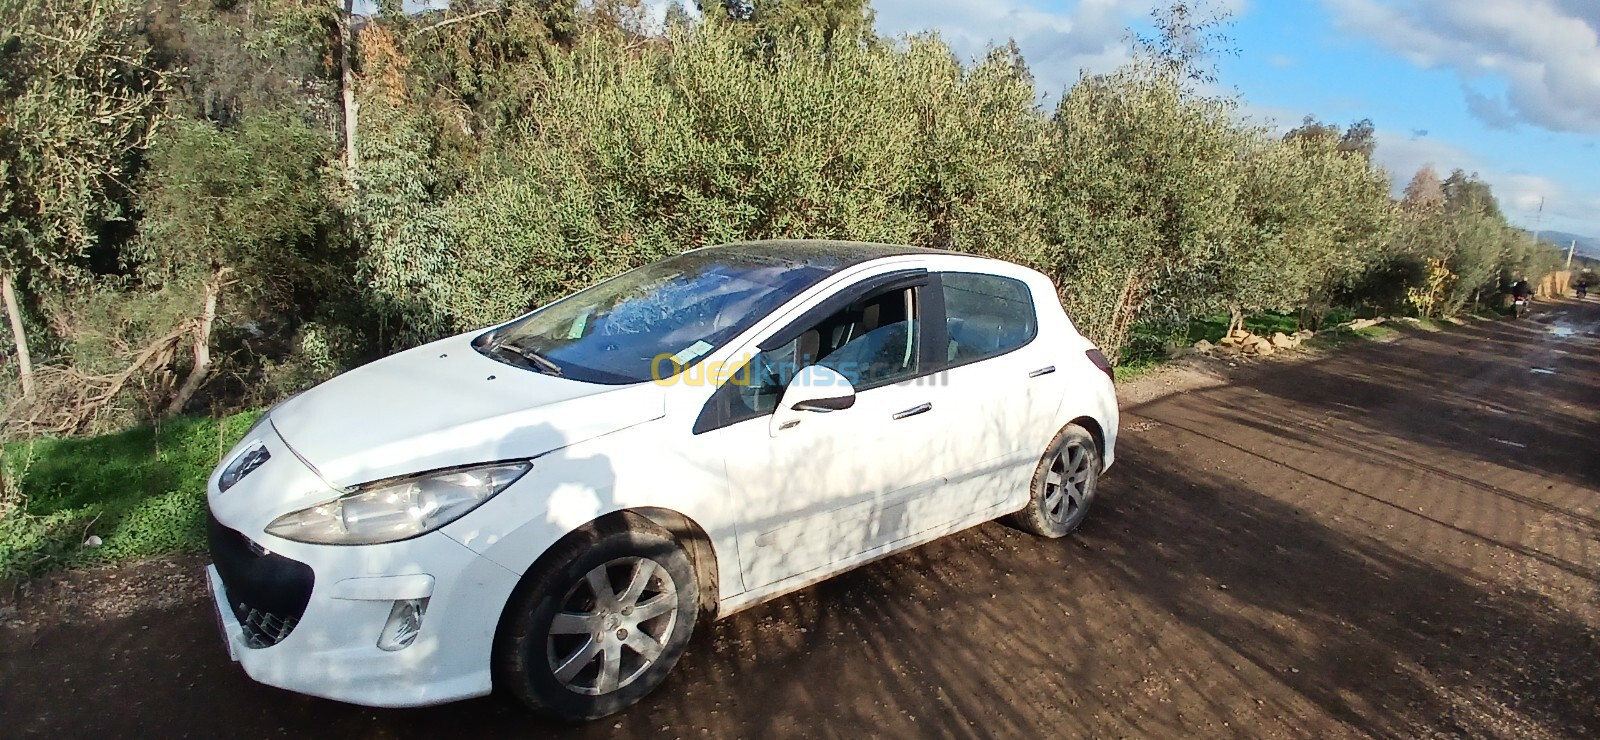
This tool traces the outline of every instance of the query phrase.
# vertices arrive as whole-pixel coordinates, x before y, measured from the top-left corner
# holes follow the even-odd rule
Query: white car
[[[635,703],[663,681],[701,620],[725,616],[881,557],[1002,516],[1026,531],[1057,538],[1078,528],[1093,501],[1098,476],[1111,464],[1119,419],[1109,364],[1071,324],[1048,277],[1015,264],[945,251],[846,242],[758,242],[695,250],[622,274],[501,326],[436,341],[349,372],[272,408],[224,459],[209,481],[212,592],[230,653],[257,682],[371,707],[429,705],[504,691],[542,712],[569,719],[596,718]]]

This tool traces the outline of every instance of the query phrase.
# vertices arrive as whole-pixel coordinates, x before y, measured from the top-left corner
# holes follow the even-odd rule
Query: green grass
[[[117,562],[156,555],[198,551],[204,547],[205,482],[219,459],[248,429],[260,412],[256,410],[224,418],[182,417],[165,421],[158,428],[144,427],[92,438],[49,439],[8,444],[3,449],[4,500],[0,500],[0,581],[35,575],[56,568]],[[83,547],[85,538],[97,534],[104,543],[98,548]]]
[[[1264,313],[1247,316],[1244,321],[1245,329],[1257,335],[1269,337],[1278,332],[1293,334],[1301,328],[1297,316],[1275,313]],[[1202,340],[1216,343],[1224,337],[1229,321],[1225,314],[1191,321],[1186,337],[1189,344]]]
[[[1217,343],[1223,338],[1230,320],[1225,314],[1190,321],[1187,325],[1176,326],[1152,324],[1135,326],[1129,333],[1117,366],[1140,375],[1151,366],[1165,361],[1180,351],[1201,340]],[[1256,334],[1269,337],[1276,332],[1291,334],[1300,329],[1297,316],[1274,313],[1249,315],[1245,320],[1245,327]],[[1124,376],[1118,375],[1119,383]]]
[[[1386,341],[1400,334],[1399,330],[1386,325],[1379,325],[1360,329],[1352,329],[1342,326],[1330,327],[1318,333],[1309,341],[1308,346],[1324,349],[1333,349],[1359,341]]]
[[[1138,379],[1148,374],[1162,365],[1160,361],[1149,359],[1145,359],[1134,362],[1118,365],[1113,368],[1115,383],[1125,383]]]

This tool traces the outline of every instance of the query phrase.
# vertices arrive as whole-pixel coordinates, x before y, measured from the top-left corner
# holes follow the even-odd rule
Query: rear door
[[[960,430],[958,443],[948,444],[945,453],[949,459],[946,485],[936,492],[929,511],[971,512],[1005,504],[1027,485],[1033,468],[1056,429],[1050,428],[1064,391],[1064,373],[1058,372],[1052,351],[1039,337],[1038,311],[1029,285],[1019,278],[980,272],[951,271],[939,273],[947,343],[941,356],[950,422]]]

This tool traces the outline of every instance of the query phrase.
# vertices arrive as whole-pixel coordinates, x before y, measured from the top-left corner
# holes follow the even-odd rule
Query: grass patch
[[[1275,333],[1293,334],[1301,328],[1299,318],[1293,315],[1269,312],[1247,316],[1244,321],[1244,329],[1259,336],[1271,337]],[[1195,319],[1189,323],[1186,337],[1189,344],[1204,340],[1215,344],[1225,336],[1229,320],[1225,314],[1201,319]]]
[[[1360,329],[1353,329],[1343,326],[1330,327],[1318,333],[1308,341],[1308,346],[1324,349],[1333,349],[1360,341],[1385,341],[1399,335],[1401,331],[1386,325],[1379,325]]]
[[[1404,318],[1399,320],[1400,322],[1399,327],[1412,329],[1424,332],[1433,333],[1443,331],[1444,327],[1437,321],[1429,318]]]
[[[1120,384],[1132,381],[1147,375],[1161,366],[1161,362],[1151,359],[1146,359],[1130,363],[1118,365],[1113,368],[1115,382]]]
[[[181,417],[165,421],[158,427],[144,427],[92,438],[46,439],[5,445],[0,456],[0,473],[4,478],[4,499],[0,501],[0,580],[35,575],[54,568],[110,563],[156,555],[198,551],[204,547],[205,482],[220,458],[244,434],[261,412],[251,411],[223,418]],[[98,548],[83,547],[85,538],[97,534],[104,543]]]
[[[1178,355],[1201,339],[1216,344],[1224,337],[1230,319],[1225,314],[1191,320],[1186,324],[1160,324],[1156,323],[1137,325],[1131,329],[1117,363],[1118,368],[1127,368],[1131,378],[1146,372],[1151,367]],[[1244,323],[1246,329],[1258,335],[1269,337],[1278,332],[1292,334],[1300,328],[1298,316],[1271,312],[1247,316]],[[1123,381],[1123,375],[1117,375],[1118,382]]]
[[[1354,330],[1354,332],[1358,337],[1369,340],[1378,341],[1390,339],[1400,334],[1399,330],[1386,325],[1380,325]]]

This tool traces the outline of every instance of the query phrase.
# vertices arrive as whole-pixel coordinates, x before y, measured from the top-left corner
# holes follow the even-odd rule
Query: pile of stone
[[[1195,343],[1194,350],[1204,354],[1215,352],[1230,354],[1270,355],[1276,352],[1300,347],[1304,341],[1313,336],[1313,332],[1304,330],[1291,334],[1276,332],[1269,337],[1253,334],[1247,330],[1239,329],[1225,337],[1217,344],[1204,340]]]

